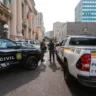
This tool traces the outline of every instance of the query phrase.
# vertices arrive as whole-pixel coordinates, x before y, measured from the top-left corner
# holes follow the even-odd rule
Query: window
[[[71,38],[70,42],[69,43],[70,45],[83,46],[96,46],[96,38]]]
[[[62,46],[66,46],[65,45],[67,41],[67,39],[66,39],[62,42]]]
[[[10,40],[4,39],[0,39],[0,48],[2,49],[9,48],[13,48],[14,46],[14,48],[18,45],[16,43]]]
[[[0,0],[0,2],[4,3],[4,0]]]
[[[4,4],[6,6],[8,2],[6,1],[8,0],[0,0],[0,2]]]
[[[24,21],[25,16],[24,13],[24,4],[22,2],[22,20]]]

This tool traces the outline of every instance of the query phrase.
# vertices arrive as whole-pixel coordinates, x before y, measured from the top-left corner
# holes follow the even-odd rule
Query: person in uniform
[[[46,51],[45,39],[43,39],[40,45],[41,53],[42,53],[41,58],[41,62],[42,62],[46,61],[42,58],[44,58],[45,49]]]
[[[53,40],[50,40],[50,41],[48,45],[49,49],[49,59],[50,57],[49,61],[51,61],[51,57],[53,57],[53,61],[55,61],[55,46]]]

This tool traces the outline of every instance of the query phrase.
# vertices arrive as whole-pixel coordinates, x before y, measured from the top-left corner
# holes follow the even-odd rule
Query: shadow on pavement
[[[40,64],[38,68],[32,71],[29,71],[21,69],[19,66],[15,66],[6,70],[0,71],[0,96],[4,96],[8,93],[16,89],[16,88],[20,88],[19,87],[24,85],[30,82],[38,77],[40,77],[38,76],[42,73],[40,72],[45,72],[45,70],[46,66],[44,64]]]
[[[55,62],[50,62],[49,68],[51,68],[53,72],[57,72],[56,71],[61,69],[61,68],[57,66]]]
[[[76,81],[72,84],[67,84],[70,91],[72,95],[73,96],[96,96],[96,89],[94,88],[92,88],[86,87],[80,84],[80,83]]]
[[[67,84],[68,87],[72,95],[73,96],[96,96],[96,88],[94,88],[86,87],[82,85],[74,78],[74,80],[72,84]],[[57,61],[58,61],[63,70],[64,73],[63,63],[58,59]]]
[[[46,67],[44,63],[42,62],[39,67],[41,68],[39,69],[43,72],[45,72]]]

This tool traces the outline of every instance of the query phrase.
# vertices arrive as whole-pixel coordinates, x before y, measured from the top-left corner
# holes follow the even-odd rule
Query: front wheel
[[[35,57],[29,57],[26,62],[25,67],[25,68],[29,70],[33,70],[37,68],[38,64],[38,63]]]

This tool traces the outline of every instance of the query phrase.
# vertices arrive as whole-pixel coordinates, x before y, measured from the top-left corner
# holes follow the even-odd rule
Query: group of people
[[[49,61],[51,61],[51,57],[53,57],[53,63],[55,60],[55,47],[54,40],[50,40],[49,45],[48,43],[49,55]],[[44,38],[40,45],[41,53],[42,53],[41,62],[42,62],[46,61],[44,59],[44,53],[46,52],[47,48],[46,43],[45,45],[45,40]]]

